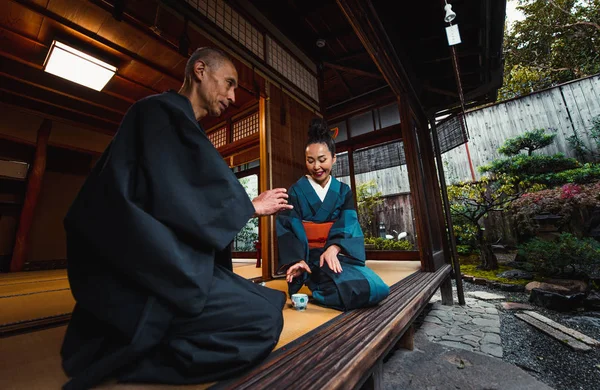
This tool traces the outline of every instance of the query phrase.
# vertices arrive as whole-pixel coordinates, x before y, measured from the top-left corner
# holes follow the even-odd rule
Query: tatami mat
[[[0,274],[0,326],[24,322],[71,313],[75,303],[70,291],[67,275],[67,270],[37,271]],[[255,262],[247,261],[234,263],[234,272],[243,277],[249,279],[262,276],[262,268],[256,268]]]
[[[61,367],[60,349],[66,328],[66,326],[59,327],[0,339],[0,386],[1,390],[59,390],[68,380]],[[129,390],[170,390],[187,389],[202,390],[208,388],[211,384],[182,386],[135,384],[128,385],[109,382],[95,388],[106,390],[110,389]]]
[[[233,271],[238,275],[244,278],[249,279],[260,277],[262,276],[262,268],[257,268],[255,262],[251,264],[245,263],[234,263]]]
[[[322,325],[341,314],[341,312],[336,310],[327,308],[314,304],[309,304],[305,311],[298,311],[291,307],[291,302],[289,298],[283,311],[284,321],[284,328],[276,348],[277,349],[289,343]],[[386,261],[368,261],[367,266],[374,270],[382,279],[387,284],[391,286],[402,279],[419,270],[421,265],[419,261],[396,262]],[[282,279],[266,282],[267,286],[287,293],[287,283]],[[310,295],[310,290],[305,286],[299,291]]]
[[[59,389],[68,380],[61,368],[60,349],[66,326],[53,328],[0,339],[0,389],[13,390],[35,390]],[[341,314],[341,312],[311,304],[302,313],[290,307],[289,299],[283,311],[284,319],[284,328],[276,348],[280,348]],[[380,275],[385,282],[391,285],[418,270],[420,266],[420,262],[400,262],[370,261],[367,265]],[[19,297],[23,299],[36,297],[40,307],[54,312],[62,310],[54,306],[56,302],[61,301],[73,305],[69,290],[39,294],[33,294]],[[163,385],[124,385],[111,382],[98,387],[104,389],[141,390],[207,389],[210,385],[171,386]],[[14,313],[12,319],[17,318],[21,310],[18,305],[0,307],[0,315]],[[287,292],[287,285],[283,279],[267,282],[268,287]],[[14,298],[2,298],[0,302],[10,300]],[[302,292],[309,293],[308,289],[303,288]],[[51,294],[67,294],[65,297]],[[27,305],[22,301],[21,305],[24,309]]]

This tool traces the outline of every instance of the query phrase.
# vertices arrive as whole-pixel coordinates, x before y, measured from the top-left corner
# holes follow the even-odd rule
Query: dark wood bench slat
[[[331,321],[331,324],[290,348],[279,353],[246,375],[231,383],[219,383],[215,388],[235,389],[267,388],[272,389],[296,387],[305,389],[318,388],[336,389],[354,387],[379,359],[390,350],[427,302],[442,282],[450,273],[450,266],[446,265],[434,273],[418,272],[404,279],[392,287],[389,298],[377,307],[358,310],[342,315]]]
[[[337,337],[336,333],[350,332],[361,324],[354,319],[364,320],[363,316],[364,312],[368,311],[379,310],[381,307],[356,310],[341,315],[310,334],[310,337],[303,337],[301,342],[292,342],[293,346],[289,347],[285,346],[276,351],[277,358],[268,360],[260,365],[260,368],[255,375],[249,374],[244,378],[246,378],[243,384],[236,385],[232,388],[253,388],[259,381],[261,386],[267,385],[261,381],[277,378],[274,383],[268,386],[272,386],[276,385],[285,373],[279,368],[293,364],[292,360],[297,358],[298,354],[306,353],[305,350],[313,345],[328,344]],[[403,279],[402,281],[392,286],[388,300],[394,300],[397,296],[402,297],[409,291],[414,288],[421,285],[422,280],[419,276],[419,271]],[[293,377],[288,379],[293,383],[295,380],[294,373],[289,373]],[[314,356],[311,358],[316,360],[319,358]],[[222,383],[217,386],[221,389]],[[226,386],[222,388],[230,388]]]

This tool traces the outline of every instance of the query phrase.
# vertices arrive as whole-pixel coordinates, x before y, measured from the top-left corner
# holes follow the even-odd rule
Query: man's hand
[[[261,216],[271,215],[284,210],[292,209],[294,207],[287,203],[288,194],[285,188],[277,188],[263,192],[257,197],[252,200],[255,210],[254,217]]]
[[[286,273],[286,278],[287,282],[292,283],[293,279],[301,275],[302,275],[302,273],[306,271],[306,272],[311,273],[311,271],[309,267],[305,261],[303,260],[302,260],[288,268],[287,272]]]
[[[338,245],[330,245],[327,249],[320,257],[320,267],[323,267],[324,263],[326,262],[331,270],[335,273],[341,273],[343,270],[337,256],[341,249]]]

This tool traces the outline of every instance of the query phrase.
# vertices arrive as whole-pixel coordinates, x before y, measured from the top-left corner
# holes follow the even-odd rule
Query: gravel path
[[[557,390],[600,390],[600,348],[587,353],[574,351],[556,340],[536,329],[514,316],[514,311],[506,311],[499,307],[503,353],[503,360],[516,365],[529,372],[541,381]],[[561,324],[576,330],[596,340],[600,340],[600,312],[586,312],[560,313],[536,307],[537,312]],[[468,282],[463,283],[465,292],[472,291],[485,291],[505,295],[508,301],[528,303],[528,293],[514,293],[496,290],[485,286],[475,285]]]

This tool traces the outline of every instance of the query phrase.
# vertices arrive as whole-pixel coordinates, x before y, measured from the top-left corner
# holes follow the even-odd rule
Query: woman
[[[277,217],[277,233],[279,252],[280,273],[285,272],[290,296],[299,291],[303,284],[307,285],[317,303],[340,310],[348,310],[376,304],[389,295],[389,288],[378,275],[365,266],[364,238],[354,206],[353,195],[349,187],[331,176],[331,169],[336,160],[334,141],[325,121],[315,118],[310,124],[305,152],[308,174],[297,181],[288,191],[288,201],[295,208],[280,213]]]

